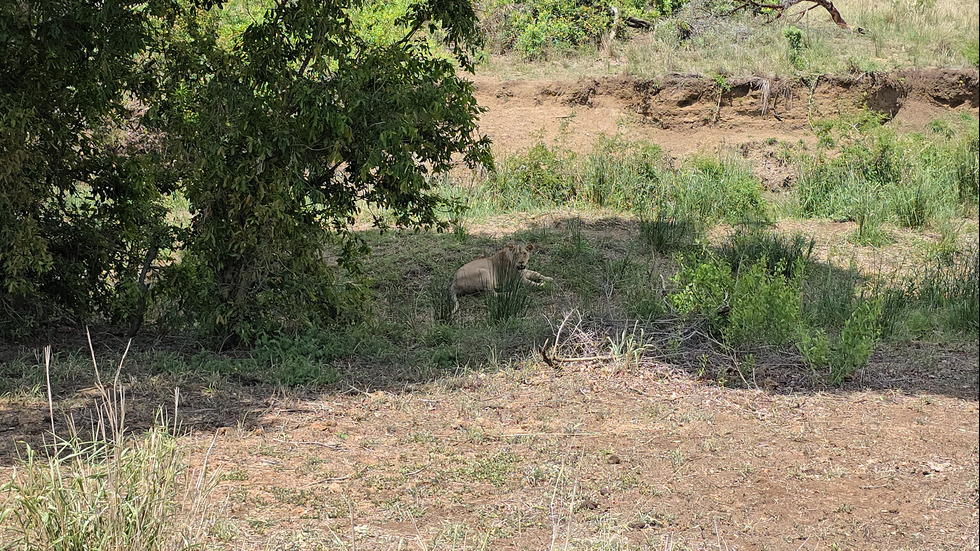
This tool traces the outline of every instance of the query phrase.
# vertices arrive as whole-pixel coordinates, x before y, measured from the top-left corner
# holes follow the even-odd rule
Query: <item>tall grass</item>
[[[63,438],[52,436],[55,440],[40,451],[28,446],[18,460],[12,480],[0,487],[0,549],[29,551],[41,549],[56,551],[97,550],[104,551],[150,551],[196,548],[204,533],[204,508],[210,484],[202,472],[195,476],[185,465],[185,458],[171,430],[161,419],[143,434],[129,434],[125,422],[125,394],[117,371],[111,386],[106,387],[97,379],[98,403],[90,433],[83,433],[69,417],[69,433]]]
[[[619,137],[600,137],[589,154],[579,154],[558,146],[551,147],[540,143],[523,152],[507,156],[499,164],[498,170],[486,179],[475,184],[466,199],[474,211],[527,211],[548,210],[570,206],[588,209],[607,209],[634,214],[646,220],[680,220],[705,226],[718,221],[764,223],[769,221],[768,209],[762,197],[762,185],[745,162],[732,156],[691,158],[675,169],[657,147],[643,142],[631,142]],[[448,191],[457,198],[461,192],[456,189]]]
[[[856,221],[859,225],[859,236],[870,241],[885,220],[909,228],[937,227],[959,214],[974,212],[978,203],[978,123],[970,116],[959,121],[954,125],[934,124],[925,136],[920,134],[898,135],[893,129],[882,127],[874,119],[852,127],[833,120],[822,126],[820,132],[822,145],[815,154],[804,154],[798,160],[799,183],[796,192],[800,214],[805,217],[822,217]]]
[[[890,338],[917,338],[946,333],[961,333],[976,336],[980,330],[980,272],[978,250],[975,244],[971,249],[956,255],[950,260],[936,257],[920,267],[918,271],[899,280],[887,279],[879,280],[876,285],[883,304],[883,334]]]

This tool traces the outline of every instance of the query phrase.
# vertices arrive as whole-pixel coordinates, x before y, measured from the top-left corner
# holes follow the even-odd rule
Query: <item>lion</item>
[[[531,286],[540,287],[554,279],[527,268],[529,254],[534,248],[532,244],[516,243],[512,242],[492,256],[481,258],[468,262],[456,271],[449,285],[449,297],[452,307],[451,316],[455,317],[459,309],[458,296],[487,292],[495,295],[508,277],[519,277],[522,283]]]

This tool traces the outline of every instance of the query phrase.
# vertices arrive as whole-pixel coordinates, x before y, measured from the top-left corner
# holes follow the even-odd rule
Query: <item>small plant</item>
[[[645,334],[642,328],[637,332],[637,323],[630,329],[624,327],[622,331],[614,338],[611,336],[607,338],[609,345],[611,355],[622,371],[628,371],[637,365],[644,352],[651,347],[645,341]]]
[[[465,241],[467,237],[467,231],[463,221],[465,214],[470,208],[467,201],[463,200],[461,201],[452,201],[448,207],[448,221],[453,235],[461,242]]]
[[[832,342],[827,333],[822,328],[801,334],[797,344],[798,349],[815,372],[821,372],[831,384],[840,384],[849,378],[859,369],[867,365],[880,334],[879,320],[883,303],[879,300],[863,300],[847,320],[836,342]]]
[[[802,259],[789,267],[784,261],[777,262],[771,274],[765,258],[745,268],[738,274],[731,300],[731,310],[728,317],[728,325],[723,333],[727,342],[737,346],[749,344],[764,344],[780,346],[790,343],[798,332],[802,299],[801,288],[803,273]],[[782,273],[789,273],[790,277],[782,277]]]
[[[800,71],[806,70],[807,62],[805,55],[805,45],[802,30],[794,26],[783,29],[783,35],[787,41],[787,56],[793,67]]]

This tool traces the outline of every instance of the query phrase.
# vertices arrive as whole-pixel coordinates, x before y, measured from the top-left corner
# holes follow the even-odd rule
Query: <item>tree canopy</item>
[[[415,227],[436,225],[444,200],[431,191],[432,178],[462,160],[472,165],[490,163],[488,141],[476,134],[477,107],[470,82],[458,76],[458,69],[471,70],[479,36],[471,3],[440,0],[413,2],[399,21],[406,33],[393,41],[368,41],[357,35],[350,13],[361,3],[315,0],[276,0],[262,16],[225,42],[217,39],[221,2],[198,0],[192,2],[107,0],[99,10],[84,0],[0,0],[0,284],[0,333],[12,334],[55,319],[79,324],[97,316],[136,330],[148,306],[161,317],[212,335],[248,340],[262,334],[329,323],[355,316],[362,294],[355,283],[340,281],[338,269],[354,271],[362,249],[350,228],[362,207],[389,212],[395,224]],[[185,200],[191,221],[182,224],[173,216],[173,204]],[[339,268],[324,261],[324,246],[331,242],[339,249]]]

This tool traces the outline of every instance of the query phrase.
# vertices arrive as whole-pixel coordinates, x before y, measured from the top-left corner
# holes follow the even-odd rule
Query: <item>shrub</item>
[[[830,384],[840,384],[852,376],[854,372],[866,365],[872,354],[880,333],[879,319],[882,309],[882,303],[878,300],[863,300],[846,321],[836,341],[831,341],[826,331],[822,329],[801,333],[797,346],[803,356],[815,372],[822,372]]]
[[[783,35],[787,41],[787,56],[790,62],[797,70],[802,71],[806,69],[807,61],[804,52],[805,48],[802,31],[794,26],[783,29]]]
[[[766,344],[781,345],[789,343],[799,329],[803,264],[801,260],[791,267],[785,267],[783,261],[777,262],[775,273],[791,273],[789,278],[770,273],[765,257],[752,264],[743,264],[736,273],[725,260],[711,256],[699,262],[681,260],[681,267],[674,279],[678,288],[668,299],[674,309],[685,316],[695,314],[708,322],[709,327],[728,343],[735,346]]]
[[[732,296],[728,324],[725,334],[726,341],[734,345],[763,344],[780,346],[790,343],[797,334],[800,322],[801,298],[801,286],[803,271],[802,260],[789,267],[784,261],[778,261],[772,272],[767,265],[767,259],[763,258],[739,273]],[[789,273],[790,277],[782,277],[782,273]]]
[[[535,0],[520,3],[520,8],[512,12],[508,26],[510,32],[515,36],[514,47],[527,59],[539,58],[553,51],[561,52],[585,45],[597,47],[610,27],[611,17],[607,4],[601,2],[566,0]]]

